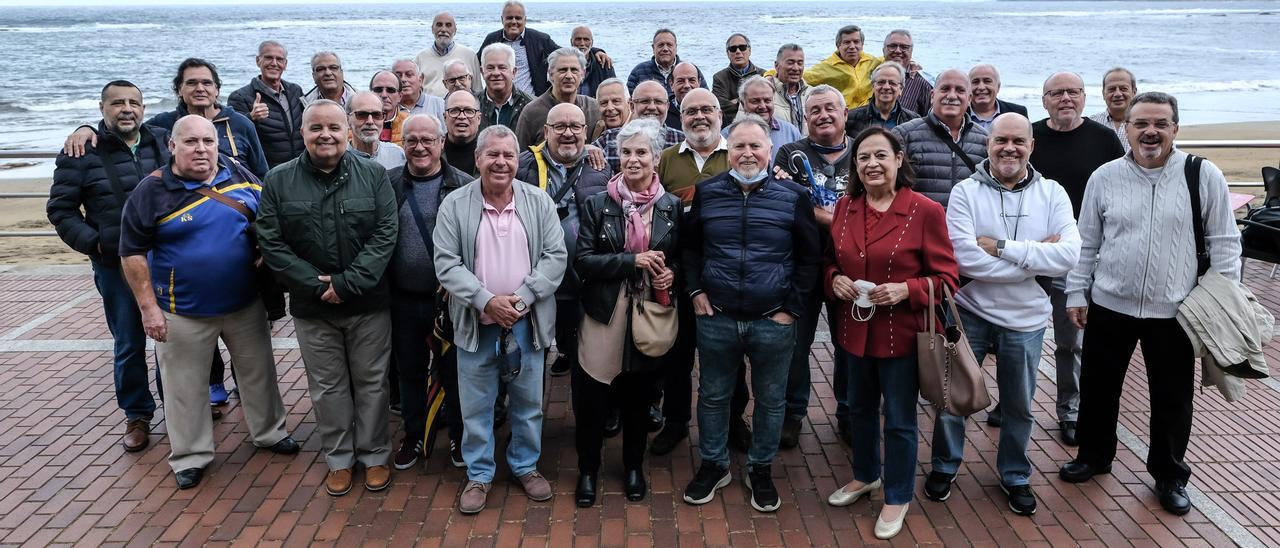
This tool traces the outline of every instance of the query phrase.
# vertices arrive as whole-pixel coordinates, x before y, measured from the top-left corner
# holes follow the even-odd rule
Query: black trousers
[[[424,433],[427,408],[426,398],[431,354],[429,343],[433,328],[435,309],[434,295],[396,292],[391,302],[391,342],[392,360],[399,368],[399,376],[388,376],[389,383],[396,386],[401,397],[402,415],[406,439],[425,440]]]
[[[599,470],[601,462],[601,449],[604,439],[605,423],[613,408],[618,407],[621,411],[623,446],[623,464],[625,470],[639,469],[642,465],[647,442],[648,411],[652,396],[652,390],[657,378],[657,373],[652,371],[625,372],[616,377],[612,385],[602,383],[593,378],[578,365],[572,369],[572,404],[576,422],[575,439],[580,473],[594,474]]]
[[[1079,443],[1078,459],[1096,468],[1110,465],[1115,458],[1117,439],[1116,429],[1125,376],[1136,345],[1141,344],[1148,379],[1151,416],[1149,426],[1151,440],[1146,469],[1157,480],[1187,481],[1191,472],[1184,460],[1192,425],[1194,382],[1194,360],[1192,344],[1176,319],[1139,319],[1095,305],[1089,307],[1083,343],[1080,388],[1081,397],[1077,435]]]
[[[696,350],[696,321],[691,299],[680,295],[677,302],[678,310],[678,329],[676,341],[671,350],[667,353],[662,380],[663,394],[663,413],[667,424],[688,424],[692,417],[692,375]],[[746,380],[747,366],[738,369],[738,378],[730,404],[731,418],[742,417],[750,399],[750,392]]]
[[[582,321],[583,312],[580,299],[557,299],[557,308],[555,330],[556,347],[559,354],[565,355],[571,364],[576,364],[578,360],[578,335],[579,327]]]

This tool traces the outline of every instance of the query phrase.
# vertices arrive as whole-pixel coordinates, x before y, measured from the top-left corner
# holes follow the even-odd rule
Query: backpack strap
[[[1210,264],[1209,255],[1207,251],[1205,237],[1201,206],[1200,185],[1200,172],[1204,158],[1189,154],[1184,165],[1184,177],[1187,183],[1190,200],[1191,216],[1196,248],[1197,270],[1197,277],[1202,276],[1208,271]]]

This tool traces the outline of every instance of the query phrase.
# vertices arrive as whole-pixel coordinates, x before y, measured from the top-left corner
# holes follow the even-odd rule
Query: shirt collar
[[[989,123],[1002,113],[1001,104],[997,101],[996,104],[996,109],[991,118],[985,119],[978,115],[971,105],[969,109],[969,116],[976,122]]]
[[[432,49],[440,56],[444,56],[449,54],[456,46],[456,41],[451,41],[446,47],[444,51],[440,51],[437,44],[433,41]]]
[[[514,43],[518,43],[523,46],[524,41],[524,37],[525,33],[523,32],[513,40],[506,37],[505,31],[499,31],[503,34],[501,36],[503,41],[509,44]]]
[[[687,139],[680,143],[678,153],[682,154],[688,151],[696,152],[689,145]],[[716,148],[713,152],[723,150],[727,151],[727,140],[722,136]]]

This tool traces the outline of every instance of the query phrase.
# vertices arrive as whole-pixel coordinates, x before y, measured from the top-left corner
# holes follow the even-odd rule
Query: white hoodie
[[[957,304],[992,324],[1015,331],[1035,331],[1046,326],[1053,310],[1049,298],[1035,276],[1061,277],[1074,267],[1080,255],[1081,241],[1068,195],[1058,182],[1044,178],[1028,165],[1029,179],[1009,191],[989,174],[989,161],[984,161],[972,176],[956,185],[951,192],[947,213],[948,228],[961,276],[972,279],[955,294]],[[990,256],[976,244],[980,235],[1007,242],[999,257]],[[1041,241],[1054,235],[1060,236],[1057,243],[1046,243]]]

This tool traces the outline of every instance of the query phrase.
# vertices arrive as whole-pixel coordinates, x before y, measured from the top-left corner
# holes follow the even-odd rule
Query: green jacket
[[[388,287],[383,275],[395,248],[398,229],[396,197],[384,168],[372,160],[360,158],[349,149],[341,160],[336,181],[326,187],[306,153],[273,169],[265,176],[256,225],[257,236],[264,260],[290,291],[290,313],[295,317],[307,319],[334,319],[386,308],[389,304]],[[342,304],[322,302],[321,297],[329,285],[317,279],[322,275],[330,275],[332,284]]]

